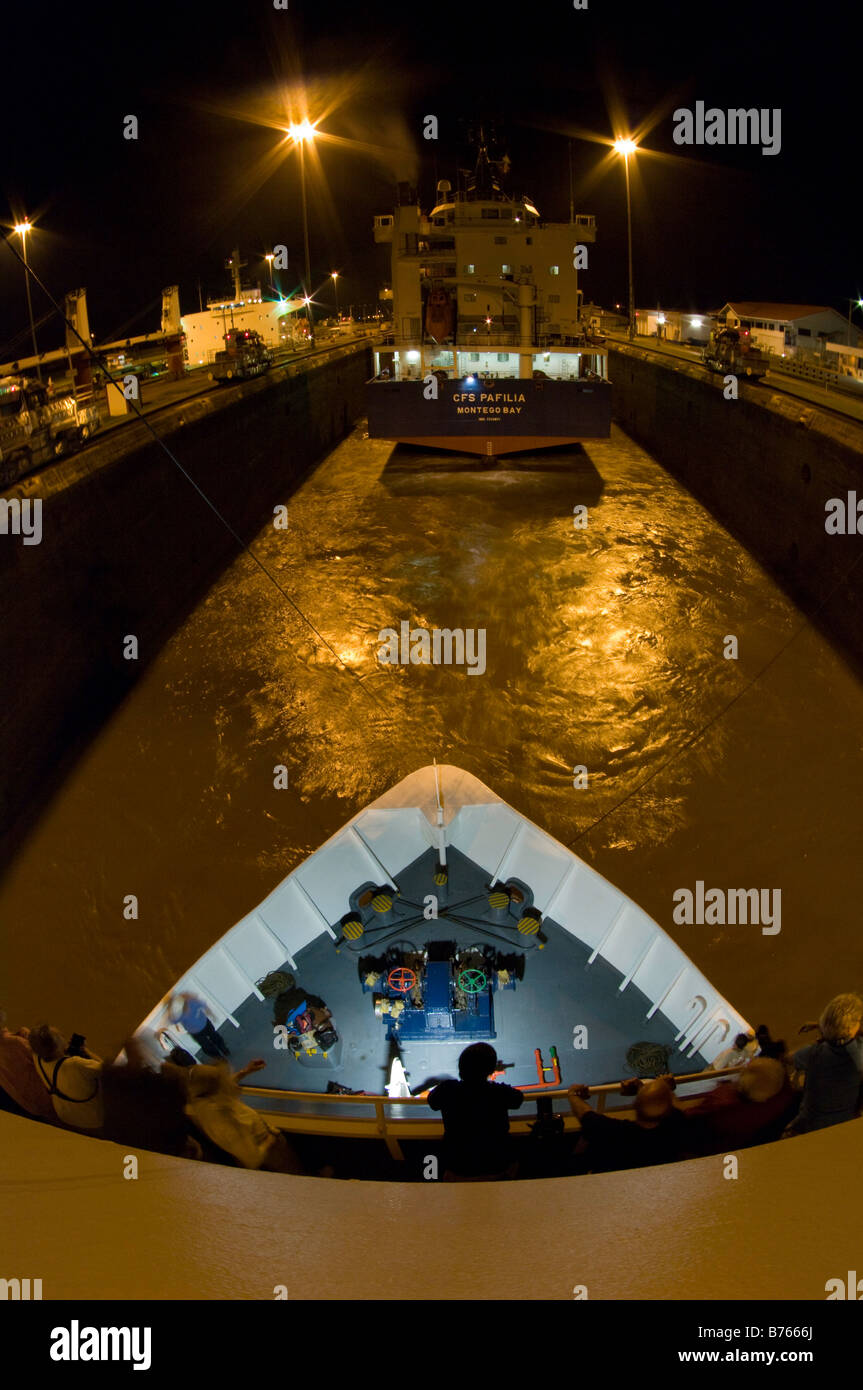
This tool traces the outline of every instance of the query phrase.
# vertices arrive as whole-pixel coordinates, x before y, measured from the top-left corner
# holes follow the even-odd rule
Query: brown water
[[[356,432],[324,461],[290,500],[288,533],[266,528],[255,548],[358,678],[347,675],[246,556],[216,584],[89,749],[26,845],[0,891],[0,989],[14,1025],[47,1019],[84,1033],[102,1054],[112,1051],[191,962],[367,801],[433,757],[463,766],[617,883],[673,935],[718,987],[753,1023],[768,1021],[788,1037],[836,991],[863,987],[858,906],[863,896],[859,801],[863,772],[863,689],[838,655],[809,628],[693,748],[674,753],[753,677],[803,620],[748,554],[649,456],[620,433],[584,449],[503,461],[492,469],[466,458],[395,451]],[[379,631],[406,619],[414,626],[486,629],[488,667],[481,677],[455,667],[383,667],[376,662]],[[672,893],[699,880],[710,886],[782,889],[782,930],[766,937],[757,926],[674,926]],[[722,658],[726,633],[739,638],[739,661]],[[573,506],[589,505],[588,529],[573,529]],[[273,768],[289,767],[289,790],[273,790]],[[587,790],[572,788],[576,763],[590,771]],[[138,921],[123,919],[127,894],[139,899]],[[611,810],[652,773],[645,789]]]

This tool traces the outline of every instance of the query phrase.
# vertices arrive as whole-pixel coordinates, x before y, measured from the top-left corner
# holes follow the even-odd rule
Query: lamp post
[[[41,381],[41,371],[38,359],[38,351],[35,326],[33,315],[27,256],[26,235],[32,230],[32,226],[27,218],[22,222],[15,225],[14,231],[20,235],[22,244],[22,252],[25,268],[25,285],[29,319],[34,357],[36,357],[36,365],[37,379]]]
[[[270,288],[273,293],[277,293],[273,278],[273,263],[275,258],[274,253],[269,253],[265,255],[265,259],[268,263],[269,283]]]
[[[334,283],[335,297],[336,313],[337,323],[340,322],[340,314],[339,301],[338,286],[339,272],[331,272],[331,277]]]
[[[314,326],[310,294],[311,284],[308,217],[305,165],[305,146],[308,141],[313,141],[315,137],[315,128],[307,118],[289,127],[289,133],[300,152],[301,174],[301,191],[304,233],[305,269],[304,300],[306,305],[308,320],[310,345],[314,347]]]
[[[619,139],[614,144],[614,150],[624,158],[627,212],[628,262],[628,278],[629,290],[628,299],[629,321],[628,337],[632,340],[635,336],[635,321],[634,298],[632,240],[631,200],[629,164],[629,157],[637,151],[637,145],[630,139]]]
[[[852,316],[854,307],[863,309],[863,300],[852,298],[848,300],[849,304],[848,321],[848,347],[852,346],[851,336],[852,334]]]

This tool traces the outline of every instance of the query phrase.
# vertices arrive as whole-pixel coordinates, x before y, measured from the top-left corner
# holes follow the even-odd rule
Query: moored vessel
[[[505,161],[493,162],[481,133],[475,170],[458,190],[446,179],[438,181],[435,207],[424,214],[415,189],[402,182],[395,212],[375,218],[375,241],[392,246],[393,338],[375,352],[375,376],[367,392],[369,437],[490,456],[608,437],[612,417],[606,346],[586,312],[578,277],[596,237],[595,217],[573,214],[570,223],[546,223],[529,196],[514,197],[503,191]]]

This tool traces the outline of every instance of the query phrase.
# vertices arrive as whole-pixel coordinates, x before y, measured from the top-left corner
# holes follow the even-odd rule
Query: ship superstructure
[[[375,240],[392,246],[393,339],[376,352],[376,375],[368,393],[370,436],[489,455],[609,436],[610,394],[605,345],[585,314],[578,276],[596,239],[595,218],[580,214],[567,223],[545,223],[532,199],[505,194],[498,171],[481,139],[475,171],[456,192],[448,180],[438,181],[436,204],[428,214],[422,212],[415,188],[402,183],[395,212],[375,218]]]

